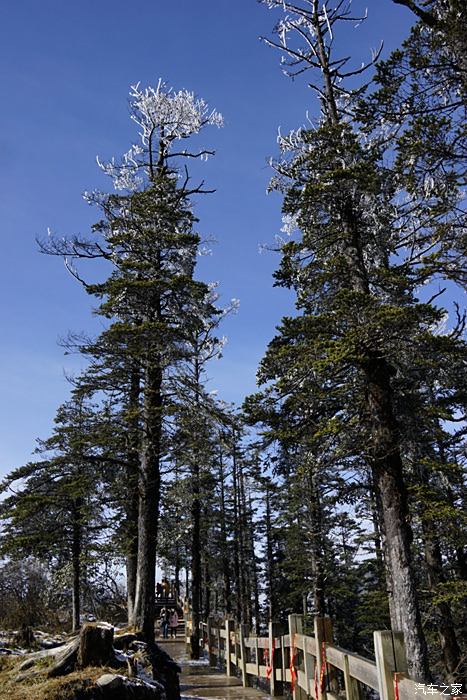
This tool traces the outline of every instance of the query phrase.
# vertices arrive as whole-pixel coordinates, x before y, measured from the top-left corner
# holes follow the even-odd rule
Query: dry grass
[[[18,682],[14,680],[18,672],[18,667],[24,658],[0,657],[0,700],[70,700],[78,696],[84,700],[87,696],[87,691],[93,687],[97,679],[104,673],[115,673],[114,670],[101,667],[89,667],[84,670],[71,673],[61,678],[47,678],[46,674],[47,668],[42,664],[37,664],[34,668],[40,675]]]

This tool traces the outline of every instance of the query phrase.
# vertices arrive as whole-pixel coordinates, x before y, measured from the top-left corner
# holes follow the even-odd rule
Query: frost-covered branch
[[[146,178],[152,180],[161,169],[167,168],[167,159],[178,157],[207,159],[213,152],[205,148],[193,153],[186,149],[176,152],[171,152],[172,144],[177,141],[184,140],[200,132],[203,127],[210,125],[219,127],[223,126],[223,117],[218,111],[211,109],[203,99],[195,97],[194,93],[187,90],[173,91],[160,79],[156,87],[140,88],[140,83],[131,86],[130,95],[131,118],[139,127],[140,142],[132,145],[119,162],[113,158],[106,163],[97,158],[98,166],[113,179],[115,189],[119,190],[136,191],[143,186]]]

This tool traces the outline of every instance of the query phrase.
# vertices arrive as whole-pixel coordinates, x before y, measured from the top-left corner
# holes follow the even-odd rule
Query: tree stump
[[[89,666],[101,666],[112,665],[115,660],[115,655],[113,647],[113,628],[109,625],[91,623],[83,626],[80,633],[80,640],[78,654],[78,666],[82,668]]]
[[[21,627],[20,631],[16,633],[15,638],[15,643],[20,646],[29,648],[33,647],[35,642],[35,638],[33,630],[29,625],[23,624]]]

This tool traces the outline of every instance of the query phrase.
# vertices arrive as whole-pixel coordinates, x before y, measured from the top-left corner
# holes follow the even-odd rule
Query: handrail
[[[364,686],[378,692],[381,700],[412,700],[421,686],[409,678],[402,633],[393,633],[387,630],[374,632],[375,652],[375,662],[333,644],[330,618],[314,618],[314,635],[303,635],[303,615],[290,615],[287,634],[274,623],[270,623],[268,637],[251,635],[245,625],[238,625],[231,618],[217,625],[212,618],[200,625],[201,643],[207,650],[210,665],[216,667],[223,666],[228,676],[240,676],[245,687],[258,683],[268,683],[271,696],[283,695],[287,684],[295,700],[338,700],[343,697],[347,700],[364,700]],[[429,693],[440,696],[436,700],[441,700],[441,692]],[[188,620],[187,631],[192,626]]]

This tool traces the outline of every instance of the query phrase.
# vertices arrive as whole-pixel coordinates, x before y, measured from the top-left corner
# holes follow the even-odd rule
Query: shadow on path
[[[176,640],[167,643],[158,639],[158,644],[168,652],[182,667],[182,673],[180,679],[180,684],[182,700],[192,698],[207,698],[211,700],[221,699],[234,700],[270,700],[270,696],[266,693],[253,688],[244,688],[239,679],[226,676],[208,666],[207,660],[191,661],[187,653],[185,642]]]

